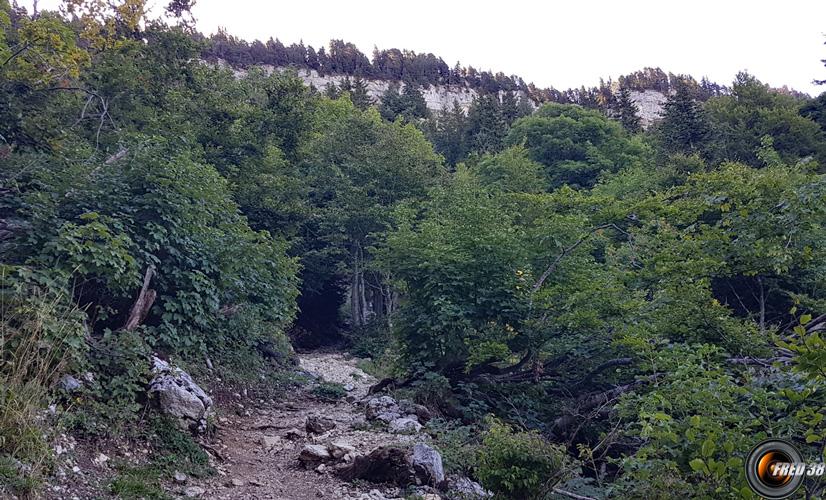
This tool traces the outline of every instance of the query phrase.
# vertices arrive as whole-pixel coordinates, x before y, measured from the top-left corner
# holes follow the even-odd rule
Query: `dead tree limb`
[[[592,370],[581,379],[573,384],[573,386],[580,386],[590,381],[597,375],[608,369],[618,366],[624,366],[629,365],[633,362],[633,358],[629,357],[624,358],[617,358],[609,360],[601,364]]]
[[[578,400],[576,414],[573,413],[561,416],[554,420],[553,432],[562,434],[578,421],[582,419],[582,413],[590,411],[615,399],[623,394],[655,380],[658,375],[652,375],[624,385],[618,386],[605,392],[584,396]]]
[[[615,229],[623,234],[630,236],[627,232],[615,224],[610,223],[597,226],[591,229],[582,237],[573,244],[562,251],[542,274],[532,288],[532,293],[536,293],[555,269],[561,260],[572,252],[591,237],[595,233],[601,230],[611,228]]]
[[[132,331],[142,324],[155,300],[156,296],[156,291],[149,288],[150,282],[155,272],[155,265],[150,265],[147,269],[144,278],[142,287],[131,309],[127,320],[122,329],[125,331]]]
[[[595,498],[586,496],[579,495],[574,493],[563,490],[556,487],[552,488],[553,493],[571,498],[578,500],[596,500]]]

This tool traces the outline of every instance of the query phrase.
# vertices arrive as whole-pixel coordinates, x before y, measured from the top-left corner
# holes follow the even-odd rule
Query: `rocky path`
[[[356,455],[366,455],[377,447],[426,439],[422,434],[414,435],[393,434],[365,421],[364,410],[358,403],[376,380],[358,368],[355,360],[338,353],[301,355],[300,361],[301,369],[325,381],[339,383],[349,389],[347,398],[336,402],[320,400],[304,390],[299,390],[287,400],[266,402],[262,399],[256,407],[221,408],[218,413],[218,431],[213,443],[214,450],[223,460],[216,461],[217,475],[199,482],[190,480],[181,489],[190,496],[224,499],[379,499],[403,496],[399,488],[362,482],[348,483],[341,480],[323,462],[304,465],[298,458],[308,444],[317,445],[322,451],[327,448],[343,456],[342,460],[349,461]],[[306,431],[307,421],[317,419],[319,434]],[[324,430],[333,424],[333,429]]]

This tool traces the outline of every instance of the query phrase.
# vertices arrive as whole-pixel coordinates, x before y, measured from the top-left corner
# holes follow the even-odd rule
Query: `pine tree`
[[[669,152],[690,154],[704,152],[709,139],[710,127],[704,111],[700,105],[696,102],[688,85],[684,83],[677,83],[675,93],[669,97],[664,106],[663,120],[660,127],[660,131],[664,147]]]
[[[515,93],[511,91],[507,91],[502,94],[501,101],[501,113],[503,118],[509,127],[519,116],[519,111]]]
[[[408,121],[420,118],[425,118],[430,114],[423,96],[417,85],[411,82],[406,82],[402,94],[402,98],[404,106],[402,113]]]
[[[620,91],[613,108],[614,117],[618,120],[626,130],[632,133],[638,133],[641,129],[641,120],[638,114],[639,109],[635,102],[631,99],[630,92],[627,88],[623,87]]]
[[[356,107],[363,110],[374,104],[374,100],[369,96],[367,89],[367,85],[365,81],[359,77],[356,77],[351,86],[350,95],[351,100]]]
[[[532,115],[535,108],[533,104],[530,99],[524,96],[520,96],[518,100],[517,109],[517,117],[520,118]]]
[[[325,87],[324,92],[325,96],[331,99],[337,99],[342,95],[339,89],[333,82],[328,82]]]
[[[472,103],[468,112],[467,143],[471,151],[482,153],[492,153],[501,150],[503,140],[509,128],[502,115],[500,104],[496,95],[486,94],[477,97]]]
[[[423,128],[427,136],[434,145],[435,149],[444,157],[447,164],[453,166],[465,159],[468,153],[466,144],[467,126],[467,117],[464,110],[457,101],[454,101],[452,107],[443,109],[437,113],[436,117],[426,122]]]

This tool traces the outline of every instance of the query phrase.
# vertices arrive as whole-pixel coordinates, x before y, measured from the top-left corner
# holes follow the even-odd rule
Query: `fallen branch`
[[[147,269],[144,278],[142,287],[131,309],[126,322],[122,328],[125,331],[134,331],[144,320],[153,304],[156,297],[156,291],[149,289],[150,282],[155,272],[155,265],[150,265]]]
[[[579,500],[597,500],[592,497],[584,496],[573,493],[554,487],[552,489],[553,493],[554,493],[571,498]]]
[[[629,365],[633,362],[633,358],[628,357],[624,358],[618,358],[609,360],[601,364],[592,370],[581,379],[571,385],[575,386],[580,386],[589,381],[595,376],[612,367]]]
[[[655,380],[658,376],[654,374],[627,384],[619,386],[604,392],[585,396],[579,399],[577,406],[577,413],[560,416],[554,422],[553,431],[563,433],[582,418],[582,413],[589,411],[606,404],[614,400],[623,394]]]
[[[755,365],[767,367],[771,367],[776,362],[780,362],[786,364],[791,362],[791,358],[784,356],[778,356],[770,358],[756,358],[750,357],[734,358],[730,358],[725,361],[732,364]]]

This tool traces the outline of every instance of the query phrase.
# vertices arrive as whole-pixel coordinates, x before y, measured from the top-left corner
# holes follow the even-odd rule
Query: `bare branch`
[[[535,294],[541,287],[554,270],[561,260],[572,252],[591,237],[595,233],[603,229],[612,228],[629,237],[630,240],[630,234],[613,223],[609,223],[594,227],[587,232],[585,236],[582,237],[572,245],[562,251],[543,273],[532,288],[532,292]]]

